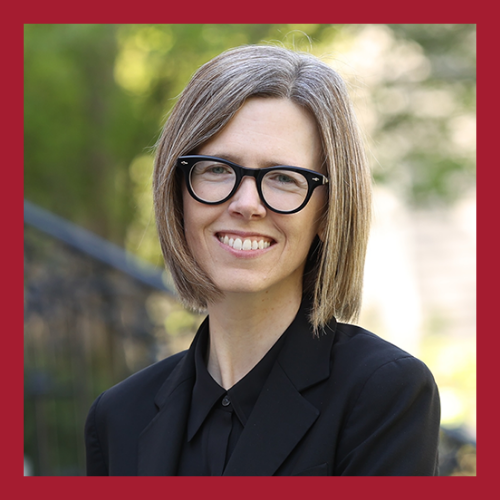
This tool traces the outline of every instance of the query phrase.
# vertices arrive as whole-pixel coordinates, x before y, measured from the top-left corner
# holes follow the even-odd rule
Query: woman
[[[370,178],[351,106],[342,79],[330,68],[312,56],[272,46],[245,46],[223,53],[200,68],[181,95],[166,124],[158,144],[154,175],[154,195],[158,229],[165,260],[174,278],[180,296],[188,307],[209,312],[189,349],[150,366],[100,395],[89,412],[86,429],[88,475],[436,475],[440,401],[432,375],[422,362],[363,329],[337,320],[352,321],[358,315],[370,214]]]

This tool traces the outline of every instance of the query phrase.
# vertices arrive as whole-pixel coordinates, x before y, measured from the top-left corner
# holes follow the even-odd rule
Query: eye
[[[214,165],[207,168],[207,171],[214,174],[223,174],[228,173],[229,169],[225,166],[221,164],[216,164],[218,165]]]
[[[229,166],[222,163],[218,163],[209,161],[200,161],[195,164],[192,171],[192,175],[195,176],[211,177],[212,178],[221,176],[234,175],[233,169]]]
[[[302,193],[307,192],[308,186],[306,178],[300,173],[295,171],[282,169],[280,170],[273,170],[269,172],[264,176],[262,185],[268,196],[272,190],[274,193],[300,194],[302,197]]]
[[[298,186],[302,187],[308,183],[301,174],[295,172],[289,171],[280,170],[272,172],[266,175],[266,181],[271,182],[277,185],[281,185],[283,187],[294,186]]]
[[[291,177],[288,175],[282,173],[276,175],[276,180],[281,183],[292,183],[296,181]]]
[[[268,179],[273,182],[285,184],[289,184],[296,183],[296,179],[295,179],[291,176],[285,173],[281,172],[276,172],[276,173],[268,175]]]

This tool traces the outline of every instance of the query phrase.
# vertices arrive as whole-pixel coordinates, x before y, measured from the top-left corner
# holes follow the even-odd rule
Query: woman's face
[[[294,214],[278,214],[266,208],[260,200],[254,178],[244,177],[235,195],[222,205],[208,205],[198,202],[191,197],[184,185],[183,196],[184,222],[186,239],[194,258],[223,293],[254,293],[265,292],[266,299],[278,295],[302,292],[302,279],[305,263],[312,241],[320,229],[320,222],[326,200],[326,192],[324,187],[317,188],[305,208]],[[242,107],[224,129],[197,150],[197,154],[215,156],[232,161],[242,166],[256,169],[279,165],[289,165],[320,171],[321,159],[321,146],[315,122],[308,112],[287,99],[267,98],[250,98]],[[235,248],[229,244],[229,239],[240,239],[244,248],[256,241],[261,248],[247,250]]]

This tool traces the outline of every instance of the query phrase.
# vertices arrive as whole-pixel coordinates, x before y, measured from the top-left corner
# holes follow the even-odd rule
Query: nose
[[[266,208],[261,200],[257,189],[256,180],[251,177],[246,177],[242,179],[241,183],[236,192],[230,201],[229,209],[232,215],[238,216],[250,220],[262,218],[266,215]]]

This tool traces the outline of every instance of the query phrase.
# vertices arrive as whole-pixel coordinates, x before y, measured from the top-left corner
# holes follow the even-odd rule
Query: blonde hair
[[[181,180],[175,165],[178,157],[192,152],[207,141],[224,127],[249,97],[286,98],[308,110],[316,121],[322,145],[324,164],[329,179],[325,229],[322,242],[317,237],[311,248],[304,276],[304,291],[311,299],[310,321],[317,333],[333,317],[343,321],[356,320],[360,310],[364,264],[370,221],[371,193],[371,179],[357,125],[345,84],[335,71],[316,57],[275,46],[259,46],[238,47],[225,52],[205,64],[195,73],[173,108],[157,144],[153,184],[155,212],[161,247],[166,264],[170,270],[180,296],[185,305],[196,310],[206,309],[207,303],[222,298],[222,293],[195,261],[187,245],[183,229],[182,197]]]

